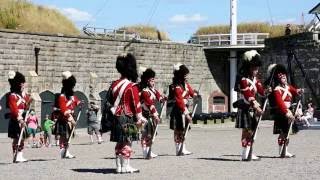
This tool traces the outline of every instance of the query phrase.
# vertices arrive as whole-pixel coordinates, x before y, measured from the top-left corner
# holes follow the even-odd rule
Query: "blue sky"
[[[211,25],[225,24],[229,24],[229,14],[230,0],[29,0],[36,4],[56,8],[71,19],[81,30],[84,25],[113,29],[128,25],[145,24],[155,26],[168,34],[171,40],[183,42],[187,41],[190,37],[199,27]],[[245,22],[266,22],[275,24],[284,23],[302,24],[302,12],[304,15],[305,23],[309,23],[313,16],[308,14],[309,10],[319,3],[319,0],[238,0],[238,23]]]

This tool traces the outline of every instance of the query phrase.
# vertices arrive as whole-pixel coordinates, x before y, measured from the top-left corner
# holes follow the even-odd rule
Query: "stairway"
[[[310,23],[306,26],[306,30],[310,32],[311,32],[315,31],[320,30],[320,22],[318,18],[316,17],[313,19],[312,19]]]

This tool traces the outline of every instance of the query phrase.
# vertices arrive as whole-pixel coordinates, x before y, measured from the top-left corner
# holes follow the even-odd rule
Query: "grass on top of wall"
[[[20,30],[31,32],[56,33],[60,33],[68,35],[79,35],[80,33],[74,24],[65,16],[55,9],[50,8],[36,5],[26,0],[0,0],[0,28]]]
[[[269,33],[271,38],[272,37],[276,37],[283,36],[285,32],[285,30],[286,24],[273,25],[273,26],[267,23],[257,22],[253,22],[251,23],[239,23],[237,29],[238,29],[238,33]],[[228,34],[230,31],[230,26],[228,25],[215,25],[211,26],[201,27],[196,31],[195,35],[217,34]],[[298,25],[291,24],[292,35],[301,31],[301,27]]]
[[[146,25],[134,25],[130,26],[127,26],[119,28],[119,30],[124,30],[128,33],[131,34],[135,33],[137,34],[143,39],[158,40],[158,32],[160,32],[160,36],[162,40],[168,41],[170,40],[167,34],[168,33],[163,32],[159,30],[155,27],[150,26]]]

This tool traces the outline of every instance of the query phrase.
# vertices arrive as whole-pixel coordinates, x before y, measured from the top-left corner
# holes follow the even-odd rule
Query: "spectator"
[[[99,133],[100,125],[98,121],[97,114],[98,110],[99,112],[99,108],[94,102],[90,102],[90,104],[89,108],[87,112],[88,133],[90,137],[91,143],[93,143],[93,132],[95,132],[98,142],[98,144],[101,144],[102,142],[102,140],[100,132]]]
[[[285,33],[286,37],[287,35],[291,35],[291,25],[289,24],[287,24],[285,29]]]
[[[38,118],[35,114],[35,112],[32,108],[30,111],[30,114],[28,118],[27,119],[27,130],[29,135],[32,135],[32,143],[33,143],[32,147],[37,147],[37,140],[36,136],[37,128],[39,127]]]
[[[305,112],[304,115],[299,118],[300,121],[304,122],[307,127],[311,126],[310,125],[310,122],[308,121],[313,120],[314,109],[312,103],[309,103],[307,104],[308,108]]]
[[[60,142],[59,144],[60,135],[56,133],[56,127],[57,121],[60,115],[60,111],[58,109],[54,108],[54,111],[52,113],[51,118],[54,122],[53,129],[53,134],[55,134],[55,145],[58,146],[59,146]]]
[[[49,116],[47,113],[45,120],[44,118],[43,127],[42,126],[44,133],[44,143],[47,147],[51,147],[52,145],[52,130],[55,123],[55,122],[50,119],[49,120]]]

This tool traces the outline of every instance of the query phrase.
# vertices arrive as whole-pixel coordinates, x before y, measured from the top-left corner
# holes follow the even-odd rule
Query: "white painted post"
[[[230,59],[229,57],[230,65],[230,102],[229,106],[230,108],[230,112],[234,112],[237,110],[232,106],[233,102],[237,101],[237,93],[238,92],[234,91],[234,87],[236,78],[237,70],[237,53],[235,50],[231,50],[230,53]],[[237,0],[230,0],[230,22],[231,42],[231,46],[236,45],[237,45]]]

